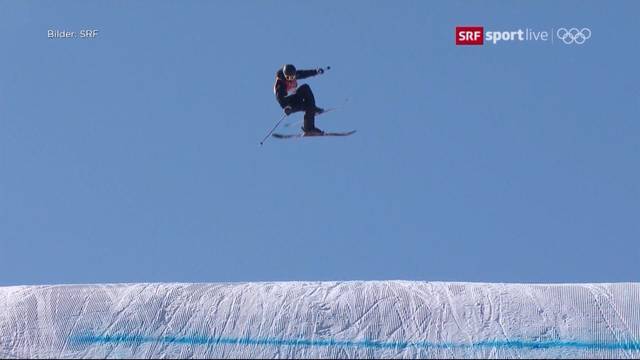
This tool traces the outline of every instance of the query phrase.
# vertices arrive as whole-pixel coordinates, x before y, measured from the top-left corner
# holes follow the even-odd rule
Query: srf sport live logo
[[[484,45],[485,42],[495,45],[502,42],[520,42],[529,41],[559,43],[569,45],[581,45],[591,38],[591,30],[585,27],[581,28],[575,27],[563,27],[549,31],[539,31],[529,28],[505,31],[485,31],[484,26],[457,26],[455,29],[455,41],[456,45]]]

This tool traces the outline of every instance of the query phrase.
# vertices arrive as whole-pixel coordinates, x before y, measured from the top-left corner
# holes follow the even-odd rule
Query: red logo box
[[[455,37],[456,45],[483,45],[484,33],[484,28],[481,26],[458,26],[455,30]]]

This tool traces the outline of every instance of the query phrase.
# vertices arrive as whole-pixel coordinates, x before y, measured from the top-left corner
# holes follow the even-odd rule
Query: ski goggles
[[[289,81],[295,80],[296,76],[295,74],[291,75],[285,75],[285,79]]]

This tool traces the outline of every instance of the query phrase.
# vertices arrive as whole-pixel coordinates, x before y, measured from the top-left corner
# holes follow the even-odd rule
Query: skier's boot
[[[314,136],[323,135],[324,133],[323,131],[314,126],[314,127],[310,129],[305,129],[307,128],[303,127],[302,126],[303,136]]]
[[[306,112],[304,118],[304,123],[302,127],[303,133],[304,131],[304,136],[315,136],[323,134],[322,130],[316,128],[315,123],[315,115],[318,108],[314,105],[313,107],[308,108]]]

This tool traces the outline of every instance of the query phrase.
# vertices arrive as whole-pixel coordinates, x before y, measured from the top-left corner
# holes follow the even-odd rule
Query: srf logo
[[[484,33],[484,28],[481,26],[458,26],[455,30],[456,41],[456,45],[483,45]]]

